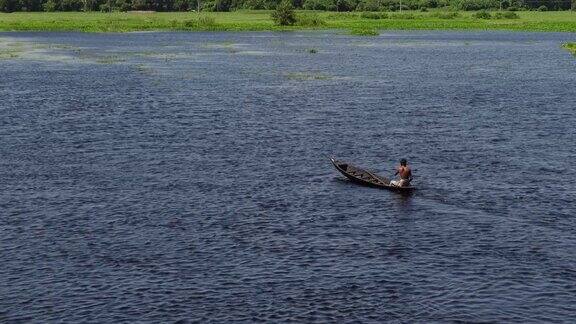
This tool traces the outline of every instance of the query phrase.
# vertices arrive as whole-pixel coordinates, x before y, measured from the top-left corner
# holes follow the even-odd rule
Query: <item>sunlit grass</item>
[[[121,32],[165,30],[184,31],[254,31],[277,30],[326,29],[348,30],[355,34],[386,29],[403,30],[505,30],[532,31],[576,32],[576,12],[567,11],[557,12],[518,12],[519,19],[478,19],[472,17],[473,12],[453,12],[437,10],[426,12],[412,11],[400,13],[387,13],[377,17],[373,15],[356,12],[349,13],[298,11],[301,21],[294,26],[284,27],[274,25],[270,16],[270,11],[240,11],[224,13],[199,13],[185,12],[163,13],[110,13],[88,12],[18,13],[0,13],[0,31],[18,31],[22,30],[47,31]]]

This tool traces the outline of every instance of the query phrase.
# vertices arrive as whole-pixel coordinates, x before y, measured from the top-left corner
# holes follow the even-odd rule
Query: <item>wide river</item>
[[[113,34],[49,33],[0,33],[0,322],[209,322],[423,322],[572,322],[576,315],[576,58],[560,47],[563,42],[576,40],[576,34],[489,32],[386,32],[377,37],[356,37],[337,32],[282,32],[274,33],[137,33]],[[406,157],[415,171],[416,194],[408,197],[352,184],[337,173],[326,156],[334,156],[390,177],[399,158]]]

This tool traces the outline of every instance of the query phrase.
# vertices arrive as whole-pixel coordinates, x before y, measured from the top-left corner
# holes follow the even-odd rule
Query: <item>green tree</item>
[[[52,12],[56,10],[57,8],[57,3],[53,0],[49,0],[43,4],[43,10],[47,12]]]
[[[196,3],[193,3],[189,0],[175,0],[173,4],[173,9],[179,11],[186,11],[190,9],[194,9],[195,8],[194,5]]]
[[[11,12],[16,11],[18,10],[16,1],[12,0],[0,0],[0,11],[5,12]]]
[[[132,8],[135,10],[144,10],[148,8],[148,4],[146,0],[133,0],[132,3]]]
[[[60,10],[65,11],[79,11],[83,6],[83,4],[81,0],[62,0],[60,4]]]
[[[222,12],[226,12],[230,11],[232,3],[232,1],[230,0],[216,0],[214,6],[214,11]]]
[[[303,8],[309,10],[321,10],[334,11],[336,10],[336,6],[335,1],[329,0],[305,0],[303,4]]]
[[[294,25],[296,21],[296,17],[295,13],[294,8],[290,0],[283,0],[276,8],[276,10],[270,15],[275,23],[282,26]]]

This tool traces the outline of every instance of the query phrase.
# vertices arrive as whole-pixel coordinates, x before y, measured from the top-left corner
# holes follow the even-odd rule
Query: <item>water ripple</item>
[[[574,133],[576,97],[573,92],[575,60],[558,46],[573,35],[494,32],[396,32],[367,40],[331,32],[306,33],[158,33],[98,34],[58,33],[0,33],[0,50],[16,46],[19,52],[0,61],[0,178],[3,184],[0,193],[0,321],[5,322],[397,322],[568,322],[576,316],[575,210]],[[354,185],[339,176],[325,157],[334,154],[389,176],[398,157],[407,157],[414,167],[419,191],[409,198]]]

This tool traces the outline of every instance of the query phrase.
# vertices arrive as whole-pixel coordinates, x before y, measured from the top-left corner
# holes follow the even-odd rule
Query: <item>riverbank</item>
[[[567,11],[557,12],[516,12],[519,18],[511,19],[507,18],[497,19],[495,12],[490,19],[474,18],[474,12],[458,12],[436,11],[426,12],[410,11],[399,13],[385,13],[377,14],[353,12],[346,13],[328,12],[298,11],[299,21],[296,26],[282,27],[274,25],[270,17],[270,11],[237,11],[233,12],[203,13],[199,14],[191,12],[147,13],[54,12],[50,13],[0,13],[0,31],[71,31],[96,32],[165,31],[261,31],[317,29],[336,29],[349,30],[356,34],[374,34],[376,30],[501,30],[563,32],[576,32],[576,12]]]

